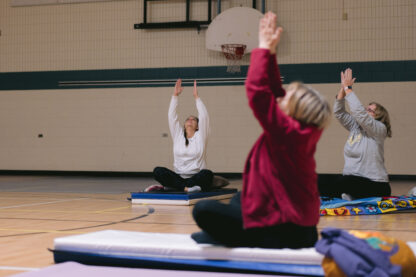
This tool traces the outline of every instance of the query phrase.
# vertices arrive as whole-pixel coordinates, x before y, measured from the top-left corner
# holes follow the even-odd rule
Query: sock
[[[192,193],[201,191],[201,187],[199,186],[194,186],[190,187],[187,187],[187,191],[188,193]]]
[[[351,196],[352,195],[346,193],[342,193],[341,198],[344,200],[351,201],[355,199]]]

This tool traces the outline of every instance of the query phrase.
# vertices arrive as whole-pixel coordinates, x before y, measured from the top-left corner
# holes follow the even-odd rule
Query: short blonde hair
[[[387,135],[388,137],[392,137],[392,133],[389,115],[387,109],[380,104],[375,102],[372,102],[368,105],[374,105],[376,106],[375,113],[375,119],[383,123],[386,127],[387,131]]]
[[[293,94],[292,94],[288,100],[287,114],[302,123],[315,126],[321,129],[326,128],[330,122],[331,114],[331,109],[326,99],[317,91],[299,82],[293,82],[288,86],[288,91],[294,90]]]

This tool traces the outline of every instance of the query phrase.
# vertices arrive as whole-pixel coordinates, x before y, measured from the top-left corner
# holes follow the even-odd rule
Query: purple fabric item
[[[392,265],[389,257],[398,251],[398,247],[394,247],[390,253],[372,247],[364,240],[356,237],[343,230],[334,228],[326,228],[321,233],[322,239],[317,242],[315,246],[316,250],[327,257],[332,258],[342,271],[349,277],[373,276],[384,277],[397,277],[401,276],[401,267],[396,265]]]
[[[67,262],[58,264],[35,271],[28,272],[15,275],[12,277],[57,277],[55,276],[64,277],[91,277],[95,276],[106,277],[112,277],[116,276],[131,277],[145,276],[158,277],[263,277],[263,275],[228,273],[206,272],[191,271],[169,270],[142,269],[114,267],[96,266],[88,266],[73,262]]]

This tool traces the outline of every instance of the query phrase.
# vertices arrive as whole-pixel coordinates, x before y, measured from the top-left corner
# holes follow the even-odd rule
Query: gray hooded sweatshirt
[[[336,100],[334,106],[334,112],[335,116],[339,121],[349,132],[349,136],[344,148],[344,155],[345,163],[343,171],[343,175],[351,175],[364,177],[377,182],[388,182],[388,175],[384,163],[384,141],[387,136],[387,128],[383,123],[370,116],[357,97],[354,92],[350,92],[344,99]],[[346,100],[350,109],[350,114],[345,110],[345,102]]]

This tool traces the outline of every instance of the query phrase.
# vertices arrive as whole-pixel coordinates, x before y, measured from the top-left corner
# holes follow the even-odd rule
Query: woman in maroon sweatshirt
[[[314,155],[317,143],[324,127],[328,124],[331,113],[328,103],[317,91],[300,83],[293,83],[289,85],[287,92],[283,89],[279,70],[276,60],[276,48],[283,30],[276,27],[276,15],[270,12],[260,20],[259,35],[259,47],[251,53],[251,61],[246,83],[246,89],[250,107],[262,128],[263,132],[252,148],[247,159],[243,176],[243,187],[241,195],[237,194],[228,204],[208,200],[197,203],[193,211],[194,219],[202,231],[191,235],[198,243],[216,243],[231,246],[240,246],[274,248],[300,248],[313,246],[318,237],[316,227],[318,223],[320,202],[317,184]]]

